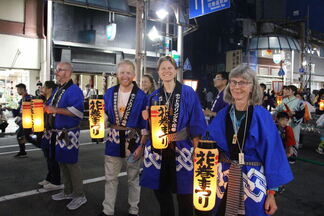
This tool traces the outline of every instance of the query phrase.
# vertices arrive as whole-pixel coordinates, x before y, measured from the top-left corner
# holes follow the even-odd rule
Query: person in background
[[[79,150],[80,122],[83,117],[84,107],[83,103],[84,99],[81,89],[76,85],[73,82],[71,78],[73,71],[72,65],[66,61],[58,63],[55,71],[56,79],[59,84],[58,88],[48,106],[45,106],[45,111],[48,115],[50,128],[54,131],[52,134],[52,139],[56,140],[55,145],[55,155],[56,159],[59,163],[63,176],[64,190],[56,194],[52,195],[52,199],[56,201],[61,200],[71,200],[66,206],[69,210],[73,210],[77,209],[87,202],[84,192],[81,171],[78,161]]]
[[[293,129],[296,143],[296,147],[293,155],[289,159],[289,163],[294,164],[296,161],[296,159],[299,147],[300,139],[300,125],[302,122],[304,118],[305,111],[304,102],[296,97],[297,92],[297,88],[293,85],[288,85],[290,86],[284,86],[283,89],[283,95],[284,97],[281,104],[280,105],[276,107],[276,110],[274,114],[275,115],[279,112],[286,111],[290,118],[290,125]]]
[[[146,137],[141,132],[145,127],[145,122],[141,114],[145,109],[147,102],[147,95],[133,81],[135,77],[135,64],[127,59],[118,63],[117,68],[117,76],[119,84],[108,89],[104,96],[105,106],[105,112],[108,117],[108,123],[109,125],[105,151],[105,163],[104,161],[106,182],[105,185],[105,198],[102,204],[104,210],[97,216],[110,216],[115,214],[115,204],[118,188],[118,176],[123,165],[126,164],[127,177],[128,181],[128,192],[129,216],[137,216],[139,212],[138,206],[140,199],[139,175],[141,162],[140,158],[143,152],[143,147]]]
[[[224,100],[229,104],[217,114],[207,130],[211,140],[215,141],[220,152],[219,157],[217,188],[217,196],[216,205],[213,213],[218,216],[227,215],[243,215],[250,216],[255,215],[260,216],[273,215],[277,209],[276,201],[274,196],[279,186],[286,184],[292,180],[293,176],[284,151],[283,145],[276,126],[269,111],[260,106],[262,99],[262,94],[261,89],[257,81],[256,74],[250,67],[243,64],[233,69],[229,75],[229,84],[224,91]]]
[[[24,129],[22,125],[22,102],[25,101],[31,101],[32,97],[32,96],[27,93],[26,85],[22,83],[16,85],[17,92],[21,97],[18,108],[17,109],[5,108],[8,110],[12,111],[14,117],[16,117],[15,122],[19,127],[16,132],[17,136],[17,140],[19,145],[19,152],[13,157],[20,158],[26,158],[27,156],[26,149],[25,145],[27,141],[37,146],[37,140],[32,137],[32,130],[30,129]]]
[[[38,81],[36,85],[37,89],[35,92],[35,96],[41,96],[41,94],[42,82],[40,81]]]
[[[218,92],[218,93],[212,105],[211,109],[205,109],[204,112],[205,116],[210,117],[209,122],[213,121],[212,120],[222,108],[223,108],[227,105],[226,101],[225,103],[223,98],[224,94],[224,90],[228,83],[228,73],[224,72],[218,72],[220,73],[216,73],[214,80],[214,87],[217,88]]]
[[[269,95],[266,90],[266,86],[263,82],[262,84],[261,82],[260,87],[263,94],[262,101],[262,106],[266,109],[268,109],[269,101]]]
[[[0,128],[1,132],[0,137],[3,137],[6,129],[8,125],[7,119],[6,118],[3,112],[4,112],[5,109],[2,108],[2,105],[0,105]]]
[[[145,74],[147,75],[143,75],[142,80],[142,90],[143,90],[145,94],[150,95],[155,89],[155,85],[153,77],[151,75]]]
[[[92,98],[90,97],[96,95],[96,91],[92,88],[91,88],[90,84],[88,84],[85,86],[85,90],[83,91],[84,99],[86,100]]]
[[[288,158],[292,156],[293,154],[293,148],[295,148],[296,143],[292,127],[289,126],[289,115],[285,112],[278,112],[276,116],[277,125],[282,141],[283,144],[286,151],[286,154]]]
[[[143,172],[141,176],[141,186],[152,189],[160,205],[160,216],[175,216],[175,210],[172,193],[176,193],[178,204],[179,216],[189,216],[193,215],[193,163],[192,159],[193,149],[197,147],[199,138],[204,134],[206,126],[204,115],[197,95],[193,89],[176,81],[176,77],[178,70],[177,64],[173,58],[169,56],[164,56],[159,59],[157,66],[159,76],[164,85],[152,93],[149,99],[148,106],[159,104],[164,104],[168,107],[165,122],[166,127],[164,133],[168,135],[168,145],[166,149],[156,149],[152,146],[150,135],[145,145],[144,162]],[[149,119],[149,110],[144,110],[143,115],[144,119]]]
[[[41,142],[41,147],[43,151],[44,155],[46,159],[48,172],[46,178],[42,181],[38,183],[38,184],[42,186],[46,189],[50,190],[54,189],[58,189],[61,183],[60,170],[58,162],[56,160],[55,153],[55,149],[56,135],[52,136],[52,131],[49,124],[49,116],[46,112],[44,117],[45,125],[45,130],[42,137]],[[45,97],[45,101],[44,103],[45,105],[49,105],[51,101],[57,86],[54,81],[45,81],[44,86],[41,90],[41,94]]]

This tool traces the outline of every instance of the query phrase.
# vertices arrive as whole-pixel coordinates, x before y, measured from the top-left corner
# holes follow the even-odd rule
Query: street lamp
[[[162,8],[163,9],[160,9],[156,11],[156,15],[157,15],[159,19],[163,20],[164,19],[168,16],[168,11],[166,9]]]

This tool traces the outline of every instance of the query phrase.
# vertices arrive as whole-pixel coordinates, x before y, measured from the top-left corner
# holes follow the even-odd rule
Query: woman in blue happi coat
[[[239,65],[230,72],[229,77],[229,84],[224,91],[224,100],[230,104],[221,110],[208,127],[208,131],[210,138],[216,142],[220,152],[218,168],[217,195],[216,206],[214,210],[214,215],[237,215],[256,216],[271,215],[276,212],[277,207],[274,195],[279,186],[286,184],[292,180],[293,176],[287,160],[280,136],[270,113],[260,105],[262,98],[262,94],[254,71],[246,65]]]
[[[193,214],[193,202],[192,198],[193,186],[193,167],[192,156],[193,148],[197,146],[199,137],[203,135],[205,131],[206,125],[203,112],[197,95],[191,87],[181,84],[175,80],[177,72],[177,66],[173,58],[166,56],[159,59],[157,67],[160,79],[163,81],[163,86],[152,93],[149,98],[149,105],[165,104],[168,108],[167,129],[166,134],[173,135],[172,139],[168,137],[168,147],[162,150],[153,148],[150,135],[145,147],[144,156],[144,164],[143,173],[141,177],[141,186],[147,187],[153,189],[160,205],[160,216],[171,216],[175,215],[174,206],[172,196],[173,192],[177,194],[179,214],[181,216],[189,216]]]

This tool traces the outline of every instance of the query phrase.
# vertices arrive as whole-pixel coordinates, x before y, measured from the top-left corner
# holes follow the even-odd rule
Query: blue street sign
[[[300,69],[299,67],[299,72],[302,73],[306,72],[305,71],[303,67],[301,67]]]
[[[285,75],[285,71],[281,68],[278,73],[279,76],[284,76]]]
[[[187,57],[184,63],[183,69],[186,71],[187,70],[191,71],[192,69],[192,67],[190,62],[188,58]]]
[[[217,11],[224,10],[222,9],[230,8],[230,0],[190,0],[189,5],[189,19],[191,19],[196,17],[203,16],[203,15]]]

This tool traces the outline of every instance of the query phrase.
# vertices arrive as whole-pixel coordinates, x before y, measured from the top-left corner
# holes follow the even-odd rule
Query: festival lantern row
[[[40,132],[44,131],[44,110],[43,101],[40,99],[32,99],[31,103],[28,101],[22,102],[22,125],[24,129],[32,129],[34,133],[35,132]]]

